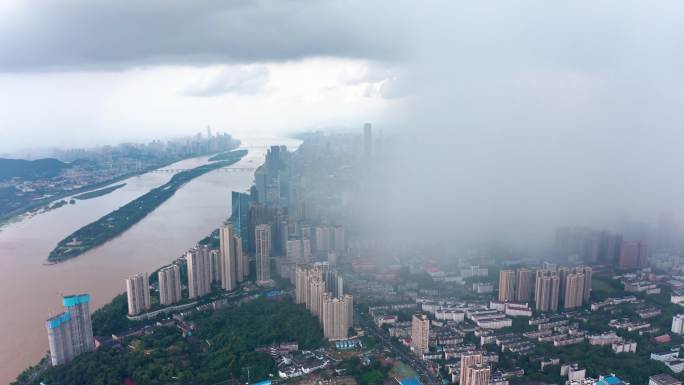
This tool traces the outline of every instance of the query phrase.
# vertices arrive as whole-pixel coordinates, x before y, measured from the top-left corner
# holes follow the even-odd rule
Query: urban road
[[[407,353],[403,346],[397,341],[388,336],[382,329],[378,328],[376,324],[367,318],[367,314],[360,311],[355,311],[355,313],[359,315],[358,319],[365,332],[378,338],[382,341],[383,346],[389,348],[395,355],[399,357],[413,369],[419,376],[423,385],[440,385],[441,381],[438,377],[431,374],[423,362],[415,356],[413,354]]]

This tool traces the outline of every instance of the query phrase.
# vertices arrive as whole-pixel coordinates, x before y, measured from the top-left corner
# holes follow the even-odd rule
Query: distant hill
[[[29,161],[30,160],[0,158],[0,180],[7,180],[15,177],[19,177],[25,179],[37,179],[49,177],[52,177],[58,174],[64,169],[70,167],[70,165],[53,158],[48,158]]]

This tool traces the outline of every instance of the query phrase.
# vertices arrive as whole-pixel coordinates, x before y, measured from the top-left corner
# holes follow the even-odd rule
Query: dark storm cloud
[[[120,69],[132,66],[178,64],[199,65],[232,62],[258,62],[292,60],[315,56],[391,59],[397,55],[402,29],[396,14],[386,18],[382,7],[359,1],[324,1],[256,0],[218,1],[196,0],[105,1],[67,0],[48,1],[19,1],[0,10],[0,71],[40,71],[98,69]]]

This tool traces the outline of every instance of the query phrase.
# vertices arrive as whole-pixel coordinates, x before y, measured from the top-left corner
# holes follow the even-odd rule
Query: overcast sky
[[[537,234],[558,224],[604,224],[633,219],[654,218],[662,210],[682,211],[684,144],[684,3],[679,0],[622,0],[554,2],[543,0],[491,1],[195,1],[19,0],[0,3],[0,152],[39,146],[79,146],[193,133],[211,125],[214,131],[230,131],[239,136],[274,134],[310,128],[360,128],[366,120],[389,133],[399,133],[421,162],[394,160],[402,175],[383,185],[395,186],[388,210],[396,212],[399,202],[445,202],[449,208],[421,216],[425,207],[406,207],[392,223],[433,221],[435,217],[466,218],[460,224],[471,230],[474,224],[488,230],[515,228]]]
[[[385,207],[384,225],[400,239],[441,240],[505,240],[524,246],[552,241],[555,228],[560,225],[585,225],[622,231],[626,223],[636,221],[654,223],[661,212],[674,212],[680,221],[684,212],[684,182],[679,176],[684,168],[684,33],[684,3],[677,1],[617,1],[536,1],[456,1],[436,8],[422,7],[414,9],[409,57],[404,62],[415,91],[407,108],[403,136],[407,150],[390,158],[395,174],[379,184],[383,191],[372,207],[375,213]]]
[[[208,124],[216,131],[228,131],[240,136],[276,134],[305,129],[358,127],[366,120],[381,122],[389,108],[400,103],[403,96],[394,85],[401,70],[403,33],[399,19],[386,17],[388,9],[358,1],[147,1],[8,1],[0,2],[0,107],[0,151],[45,146],[77,146],[174,136],[202,131]]]

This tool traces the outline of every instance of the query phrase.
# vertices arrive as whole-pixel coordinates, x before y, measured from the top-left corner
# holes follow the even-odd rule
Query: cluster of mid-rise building
[[[532,300],[532,295],[534,292],[534,303],[536,311],[557,311],[562,303],[563,309],[574,309],[590,302],[592,275],[592,267],[582,266],[570,268],[566,267],[558,267],[552,264],[545,263],[543,267],[535,271],[525,268],[514,270],[501,270],[499,277],[499,289],[498,298],[499,302],[509,302],[526,303]]]
[[[63,297],[64,312],[50,318],[46,321],[46,325],[50,352],[50,359],[53,366],[61,365],[69,362],[79,355],[83,353],[95,350],[95,342],[92,329],[92,325],[89,308],[90,295],[86,294],[80,294],[78,295],[71,295]]]
[[[308,310],[319,319],[325,336],[328,340],[335,340],[346,339],[353,324],[353,297],[348,294],[344,294],[343,279],[328,263],[319,262],[315,263],[297,266],[294,279],[295,287],[296,303],[305,305]]]
[[[226,224],[219,229],[219,249],[213,249],[204,245],[193,248],[184,255],[187,267],[187,278],[188,298],[193,299],[209,294],[214,283],[219,284],[223,290],[230,291],[235,290],[239,284],[245,281],[250,273],[250,265],[247,255],[243,252],[241,237],[235,234],[232,224]],[[182,300],[182,284],[179,264],[173,264],[159,270],[157,274],[159,290],[159,303],[163,306],[171,305]],[[130,277],[126,281],[129,315],[134,316],[149,310],[151,306],[149,284],[149,276],[145,273],[140,273]],[[257,226],[255,240],[261,244],[257,246],[256,261],[257,282],[266,283],[270,281],[270,233],[268,228],[261,228]]]

